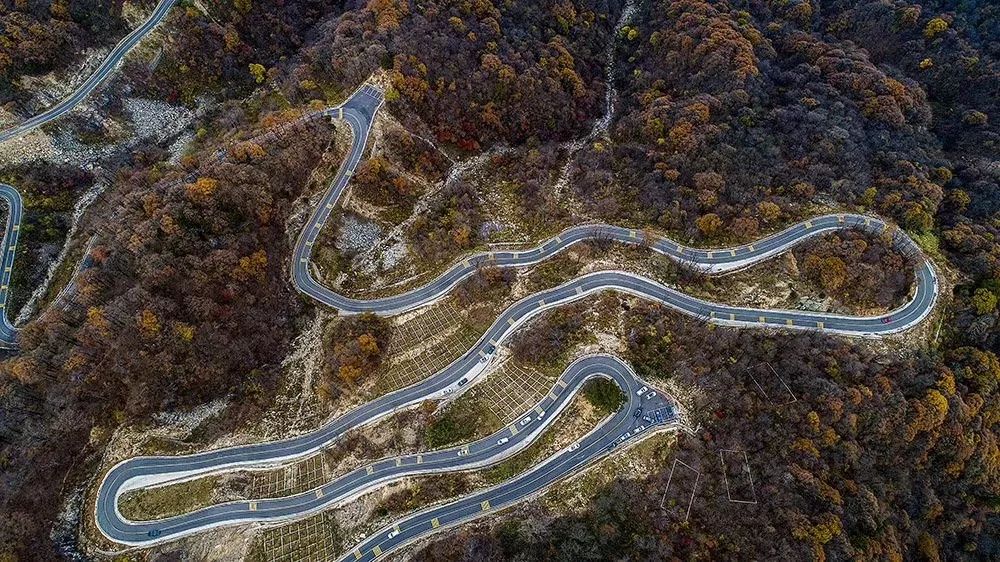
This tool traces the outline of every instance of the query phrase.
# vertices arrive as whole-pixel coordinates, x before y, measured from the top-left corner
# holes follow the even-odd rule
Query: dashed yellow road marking
[[[431,521],[432,528],[436,529],[436,528],[440,527],[440,523],[438,519],[439,518],[434,517]]]
[[[377,544],[373,549],[373,553],[376,557],[381,555],[382,553],[382,549]]]
[[[488,500],[484,500],[486,501],[481,502],[481,505],[482,511],[487,511],[491,508],[490,503]]]
[[[817,328],[822,329],[824,329],[824,322],[820,321],[818,322],[817,323]]]
[[[792,319],[787,319],[786,321],[786,325],[789,326],[793,326],[794,324]]]
[[[355,560],[358,560],[362,558],[362,555],[359,549],[354,551]]]

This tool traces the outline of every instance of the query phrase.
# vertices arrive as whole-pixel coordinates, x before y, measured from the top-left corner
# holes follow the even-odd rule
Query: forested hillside
[[[343,132],[323,121],[295,121],[310,108],[334,104],[377,70],[388,80],[384,113],[464,159],[502,145],[524,150],[524,161],[506,163],[530,221],[571,220],[574,215],[651,228],[699,246],[748,241],[801,218],[832,209],[876,213],[906,228],[935,262],[954,294],[943,295],[934,323],[897,353],[832,336],[714,330],[658,307],[639,305],[626,312],[628,359],[642,376],[701,389],[691,412],[701,429],[680,439],[673,458],[711,464],[725,446],[748,450],[760,502],[734,509],[718,481],[709,482],[686,521],[659,507],[671,463],[642,480],[622,480],[593,492],[589,511],[569,515],[534,503],[525,509],[540,525],[482,524],[465,527],[419,548],[416,560],[923,559],[999,559],[1000,453],[996,436],[1000,408],[1000,6],[988,0],[642,0],[627,27],[614,28],[625,3],[614,0],[376,0],[362,1],[206,0],[181,3],[169,16],[160,64],[136,85],[146,95],[188,105],[202,95],[217,99],[180,161],[168,164],[164,148],[146,148],[130,154],[99,206],[103,215],[69,301],[25,325],[18,352],[0,362],[0,560],[56,559],[51,532],[66,494],[88,481],[80,468],[92,464],[115,429],[158,413],[229,397],[234,425],[253,416],[271,400],[286,356],[312,305],[289,286],[288,262],[303,195],[330,167],[322,159]],[[119,2],[3,0],[0,23],[0,101],[18,98],[15,78],[64,66],[63,54],[125,34]],[[798,250],[803,276],[845,302],[862,307],[890,307],[913,270],[899,256],[852,233]],[[436,266],[478,243],[484,216],[472,184],[457,180],[408,228],[418,258]],[[362,316],[323,335],[333,353],[324,359],[323,374],[350,382],[381,363],[387,328]],[[357,184],[387,201],[414,199],[409,181],[373,160],[359,168]],[[766,361],[779,371],[798,400],[780,407],[756,394],[745,373]],[[604,92],[613,85],[619,93],[608,134],[568,156],[555,147],[584,136],[605,109]],[[565,163],[574,209],[552,207],[553,179]],[[443,158],[424,155],[411,163],[429,176],[445,175]],[[579,327],[564,313],[548,328],[570,334]],[[521,341],[514,351],[529,358],[546,351]],[[605,57],[611,48],[617,64],[609,84]],[[255,138],[281,125],[290,126],[278,136]]]

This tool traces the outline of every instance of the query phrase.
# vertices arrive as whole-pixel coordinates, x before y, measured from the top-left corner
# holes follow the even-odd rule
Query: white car
[[[635,434],[636,433],[638,433],[644,430],[646,427],[645,425],[641,425],[634,429]]]
[[[648,386],[643,386],[642,388],[635,392],[637,396],[642,396],[643,394],[649,390]]]
[[[545,415],[545,411],[541,411],[543,412],[540,412],[537,418],[539,420],[541,420]]]
[[[390,531],[387,536],[388,539],[392,539],[399,535],[400,531],[393,529],[395,530]]]
[[[531,422],[533,419],[531,416],[524,418],[520,423],[521,426],[524,426]]]
[[[497,445],[503,445],[509,442],[509,437],[503,437],[497,441]]]

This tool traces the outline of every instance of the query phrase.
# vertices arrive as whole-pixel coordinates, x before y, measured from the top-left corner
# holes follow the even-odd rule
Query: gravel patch
[[[340,222],[336,244],[337,248],[343,252],[361,252],[375,245],[381,240],[382,230],[378,225],[373,222],[365,220],[354,215],[345,214]]]

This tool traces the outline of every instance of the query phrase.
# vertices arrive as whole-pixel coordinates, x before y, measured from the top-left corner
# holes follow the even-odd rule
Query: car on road
[[[881,322],[884,324],[888,324],[892,321],[892,317],[891,316],[887,316],[883,318],[882,317]]]
[[[147,536],[151,538],[155,538],[161,535],[161,531],[157,529],[153,529],[149,531],[148,530]]]
[[[647,394],[646,397],[647,400],[654,398],[656,395],[655,391],[654,391]]]
[[[392,539],[399,535],[400,531],[395,529],[394,529],[388,533],[387,536],[388,539]]]
[[[464,449],[460,449],[458,452],[458,456],[464,456],[468,455],[468,450]]]
[[[509,442],[509,437],[503,437],[497,441],[497,445],[503,445]]]
[[[544,417],[546,412],[544,410],[540,412],[537,418],[539,420],[540,420]]]
[[[573,451],[577,450],[580,446],[580,444],[581,443],[577,442],[573,444],[568,448],[569,451]]]
[[[648,386],[642,386],[639,390],[635,391],[637,396],[641,396],[649,390]]]
[[[524,426],[533,421],[533,417],[529,416],[520,421],[520,425],[523,426]]]

